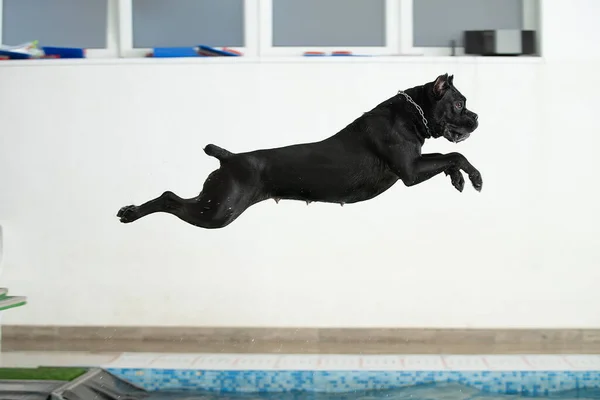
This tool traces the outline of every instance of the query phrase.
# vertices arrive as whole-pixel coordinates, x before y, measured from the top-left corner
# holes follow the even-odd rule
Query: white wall
[[[597,24],[600,16],[600,2],[593,0],[572,0],[568,1],[538,0],[541,5],[542,45],[543,56],[548,60],[570,60],[597,59],[600,55],[600,47],[598,43],[600,36],[600,29]]]
[[[548,22],[567,8],[580,6],[580,14],[599,13],[594,1],[577,0],[569,5],[545,7],[543,41],[551,56],[545,60],[452,58],[383,60],[307,60],[303,62],[189,61],[54,64],[50,66],[0,66],[0,183],[0,224],[4,225],[5,249],[2,285],[29,297],[29,306],[6,314],[7,324],[373,327],[599,327],[600,277],[600,191],[595,173],[600,167],[596,107],[600,84],[597,77],[600,61],[594,53],[585,60],[563,60],[545,39],[577,26],[577,18],[570,19],[571,27]],[[467,142],[457,145],[437,140],[427,144],[425,151],[462,151],[484,175],[484,192],[476,193],[470,186],[458,194],[444,175],[410,189],[399,183],[377,199],[349,206],[270,201],[254,206],[225,230],[196,229],[169,215],[153,215],[125,227],[113,216],[122,205],[144,202],[168,189],[192,198],[218,162],[202,153],[203,146],[212,142],[235,152],[316,140],[329,136],[397,90],[428,81],[443,72],[455,73],[455,83],[480,115],[481,127]],[[588,48],[597,40],[588,36]]]

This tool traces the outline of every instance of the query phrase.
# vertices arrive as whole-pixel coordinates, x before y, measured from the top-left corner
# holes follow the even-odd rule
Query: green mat
[[[64,367],[40,367],[36,368],[0,368],[0,380],[46,380],[71,381],[77,378],[87,372],[87,369],[82,368]]]
[[[17,307],[22,306],[26,304],[27,298],[23,296],[8,296],[8,288],[0,288],[0,311],[1,311]]]
[[[9,296],[3,295],[0,299],[0,311],[1,311],[17,307],[22,306],[26,304],[26,298],[22,296]]]

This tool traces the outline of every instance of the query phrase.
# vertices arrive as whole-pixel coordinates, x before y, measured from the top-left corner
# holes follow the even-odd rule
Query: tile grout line
[[[288,362],[285,369],[300,370],[313,369],[320,370],[324,369],[321,364],[334,365],[329,370],[335,369],[336,360],[335,355],[320,355],[319,361],[314,368],[310,368],[312,358],[309,356],[296,356],[293,362]],[[508,356],[508,364],[514,364],[512,370],[539,370],[544,366],[539,363],[533,364],[524,355],[516,355],[512,356]],[[481,370],[490,371],[498,369],[490,364],[488,359],[482,355],[475,355],[471,356],[460,356],[463,361],[479,361],[485,368],[466,368],[466,370]],[[380,365],[385,356],[362,356],[356,355],[356,361],[358,365],[358,370],[373,370],[378,368],[375,365],[365,366],[365,360],[380,360]],[[447,356],[448,358],[441,356],[427,356],[427,358],[421,358],[421,360],[438,361],[442,364],[442,370],[452,371],[459,370],[465,370],[465,368],[450,366],[447,361],[453,356]],[[238,357],[227,365],[219,369],[234,370],[240,369],[244,370],[247,368],[235,368],[242,360],[251,358],[246,355],[238,355]],[[282,370],[280,363],[285,356],[281,355],[271,361],[269,369],[276,370]],[[565,357],[561,360],[564,367],[559,370],[581,370],[574,365]],[[409,370],[408,366],[402,356],[398,355],[402,362],[397,370]],[[546,369],[556,370],[556,362],[546,364]],[[155,359],[159,355],[149,355],[149,360],[146,361],[145,366],[152,359],[151,363],[154,363]],[[110,367],[120,367],[121,362],[117,361],[108,365]],[[211,369],[216,366],[207,362],[205,367]],[[348,370],[348,366],[344,366],[336,369]],[[256,354],[251,356],[254,359],[261,356]],[[133,364],[128,363],[124,360],[126,365],[133,367]],[[411,355],[418,361],[420,357]],[[597,369],[600,369],[600,362],[598,362]],[[529,368],[522,368],[523,363]],[[343,355],[347,358],[353,356]],[[128,357],[126,352],[123,357]],[[544,359],[533,356],[533,358]],[[268,354],[263,356],[270,357]]]

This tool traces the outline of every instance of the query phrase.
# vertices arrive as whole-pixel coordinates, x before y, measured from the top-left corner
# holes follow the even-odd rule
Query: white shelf
[[[0,67],[71,66],[126,65],[199,65],[222,64],[339,64],[362,63],[380,64],[395,63],[421,63],[444,64],[452,63],[465,64],[501,64],[505,63],[514,64],[540,64],[546,61],[541,57],[482,57],[460,56],[453,57],[437,56],[425,56],[411,55],[406,56],[340,57],[305,57],[301,56],[293,57],[223,57],[165,58],[97,58],[73,59],[10,60],[0,61]]]

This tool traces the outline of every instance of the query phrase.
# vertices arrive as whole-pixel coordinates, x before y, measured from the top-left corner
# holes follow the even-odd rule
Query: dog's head
[[[444,74],[439,76],[436,80],[425,86],[430,88],[433,101],[431,112],[431,120],[432,129],[431,133],[433,137],[443,137],[452,142],[457,143],[467,139],[470,135],[478,126],[478,115],[466,108],[466,98],[457,90],[453,84],[453,75]]]

